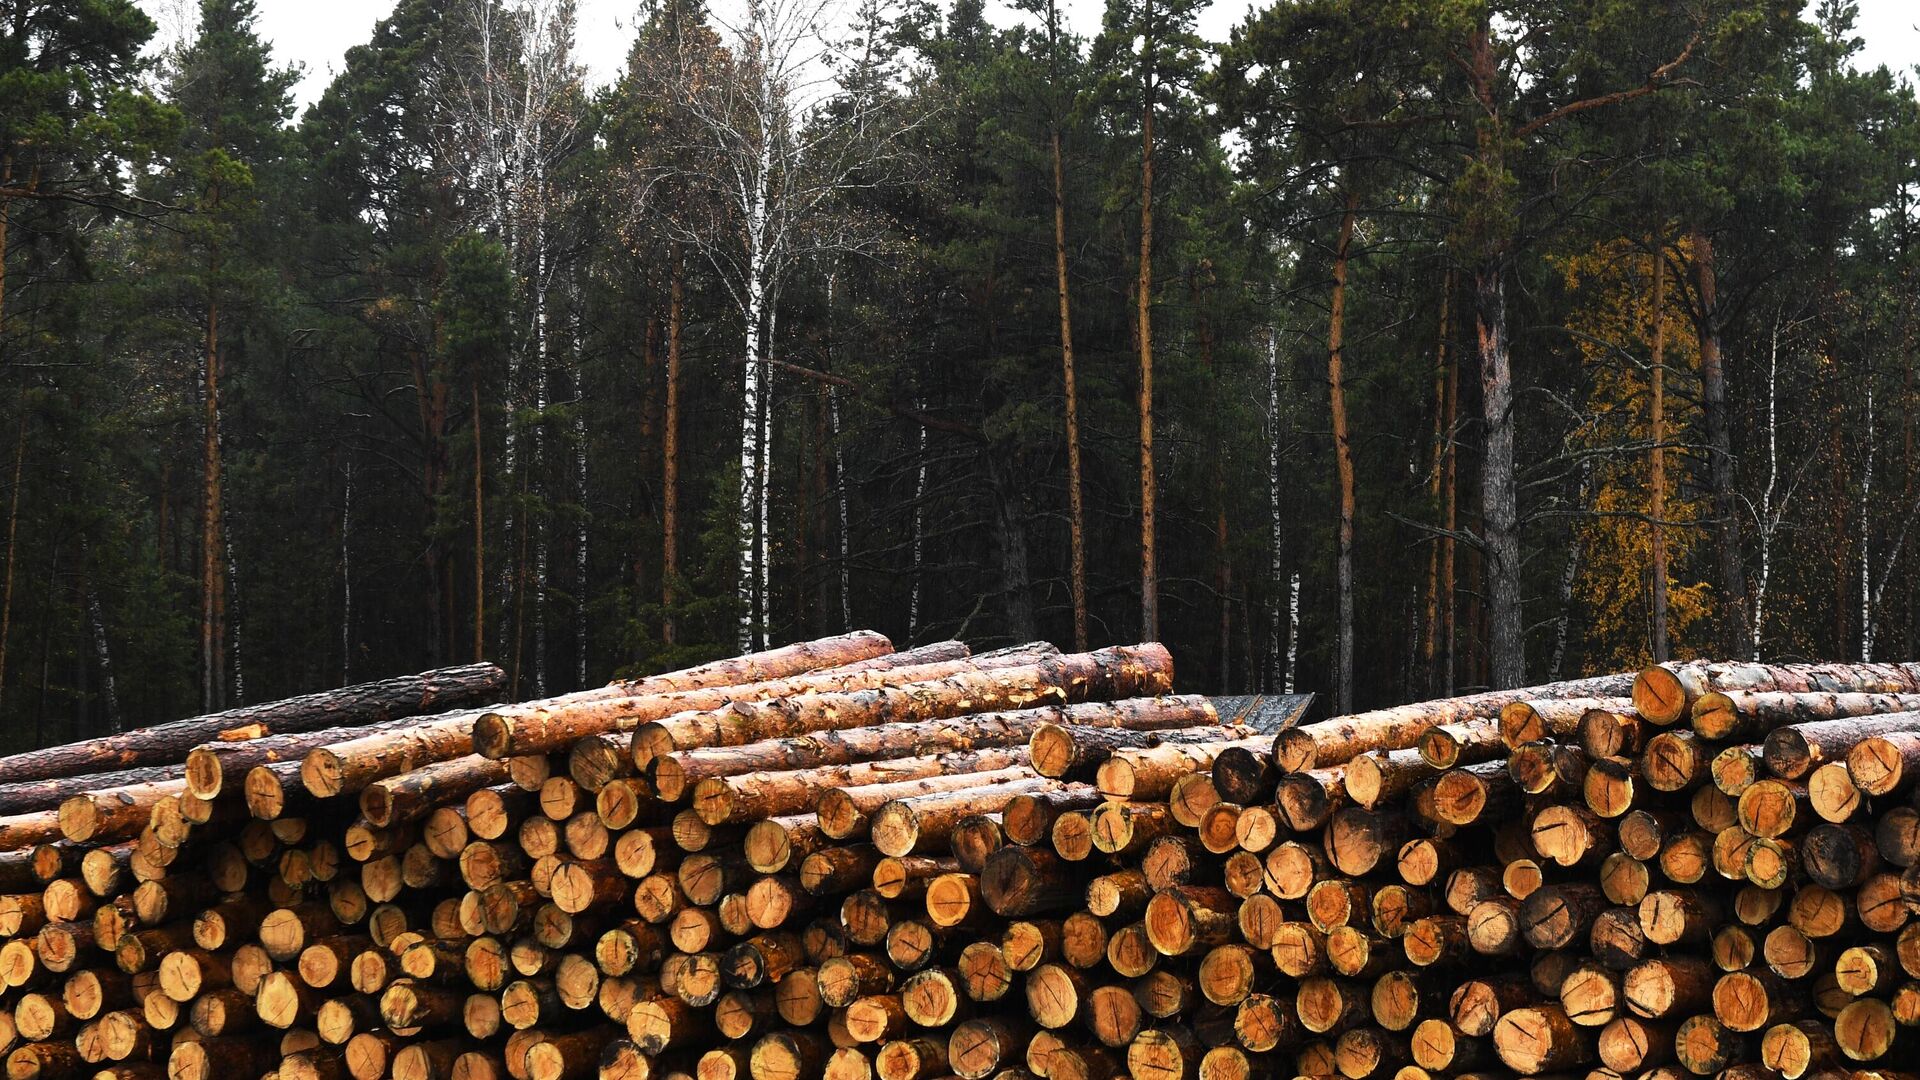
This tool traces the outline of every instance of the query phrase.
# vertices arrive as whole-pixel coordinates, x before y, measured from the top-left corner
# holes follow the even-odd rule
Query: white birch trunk
[[[918,429],[918,464],[914,498],[911,552],[912,580],[909,616],[910,640],[918,640],[921,622],[922,576],[924,528],[924,503],[928,478],[927,447],[927,428],[921,424]],[[925,401],[916,400],[915,410],[925,411]]]
[[[91,573],[83,576],[85,583],[85,602],[100,681],[100,691],[110,730],[117,732],[122,730],[122,725],[111,655],[103,613],[97,590],[93,589]],[[83,535],[81,542],[82,567],[91,567],[90,544]]]
[[[1758,519],[1760,547],[1760,570],[1755,592],[1750,637],[1753,643],[1753,661],[1761,660],[1766,601],[1770,579],[1774,536],[1779,520],[1774,501],[1779,479],[1777,411],[1778,399],[1779,322],[1777,316],[1772,333],[1767,384],[1767,439],[1768,479],[1762,493]]]
[[[762,331],[767,288],[768,254],[764,247],[770,192],[771,145],[763,138],[759,156],[759,166],[747,208],[747,279],[745,283],[743,313],[746,329],[740,452],[740,479],[737,523],[739,559],[736,596],[740,609],[736,643],[742,653],[753,651],[759,630],[758,498],[762,488],[760,477],[763,393],[765,388],[765,342]]]
[[[576,282],[570,290],[572,297],[570,319],[575,401],[573,424],[576,510],[575,561],[575,688],[587,687],[589,631],[588,623],[589,569],[588,486],[588,435],[585,415],[587,396],[581,341],[581,305],[578,287]]]
[[[1865,389],[1865,404],[1866,414],[1865,437],[1866,443],[1859,501],[1860,509],[1860,582],[1861,662],[1871,662],[1873,658],[1874,634],[1874,597],[1871,574],[1871,523],[1870,512],[1875,460],[1874,456],[1875,418],[1872,380],[1869,373]]]
[[[1291,623],[1283,643],[1282,616],[1278,600],[1279,584],[1284,573],[1280,467],[1283,435],[1277,340],[1277,328],[1269,327],[1267,340],[1268,428],[1268,479],[1270,508],[1270,578],[1276,598],[1270,606],[1270,637],[1272,644],[1272,663],[1268,678],[1269,689],[1283,681],[1291,693],[1293,652]],[[1293,583],[1297,591],[1297,573]]]
[[[549,355],[547,293],[547,271],[548,241],[543,197],[536,193],[539,204],[534,225],[535,275],[533,296],[535,339],[534,402],[533,457],[529,479],[530,493],[543,509],[532,521],[534,548],[533,614],[534,618],[534,693],[537,698],[547,696],[548,653],[546,596],[549,572],[549,534],[550,510],[542,497],[546,482],[546,429],[544,415],[549,403]]]
[[[755,502],[756,514],[755,544],[756,600],[759,616],[755,649],[768,648],[772,618],[770,584],[770,485],[773,449],[772,433],[774,372],[770,361],[776,338],[778,307],[778,288],[769,288],[767,299],[767,338],[764,345],[769,361],[763,366],[757,443],[760,461]]]
[[[839,528],[838,541],[838,580],[842,632],[851,631],[852,625],[850,590],[850,524],[849,501],[841,436],[841,416],[837,387],[828,385],[828,397],[831,437],[833,441],[833,459]]]
[[[1295,693],[1300,617],[1301,577],[1297,570],[1291,574],[1289,592],[1286,658],[1284,673],[1284,693],[1291,694]]]
[[[238,705],[246,704],[242,642],[242,628],[244,612],[240,590],[235,547],[232,537],[239,518],[229,510],[227,514],[227,525],[222,531],[223,545],[225,549],[228,599],[227,608],[231,658],[232,693],[229,704]]]

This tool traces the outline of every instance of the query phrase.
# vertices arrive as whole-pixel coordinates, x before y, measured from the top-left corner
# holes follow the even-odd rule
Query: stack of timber
[[[1154,643],[1066,655],[1042,643],[977,656],[956,642],[897,652],[880,635],[860,632],[552,699],[422,716],[336,714],[321,731],[269,714],[240,736],[134,733],[117,744],[43,759],[172,772],[31,797],[0,821],[0,1051],[10,1080],[587,1080],[1240,1080],[1524,1075],[1908,1080],[1895,1044],[1920,1018],[1920,869],[1920,665],[1694,664],[1404,706],[1271,732],[1225,724],[1209,699],[1172,695],[1172,659]]]

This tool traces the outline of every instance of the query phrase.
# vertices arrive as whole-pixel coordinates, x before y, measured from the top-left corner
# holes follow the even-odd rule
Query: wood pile
[[[0,821],[0,1048],[10,1080],[387,1080],[1116,1080],[1240,1080],[1529,1075],[1765,1080],[1852,1074],[1905,1078],[1893,1049],[1900,1028],[1920,1024],[1920,932],[1905,928],[1920,878],[1920,665],[1693,664],[1405,706],[1269,733],[1224,724],[1208,698],[1171,695],[1172,659],[1156,644],[1063,655],[1044,643],[974,656],[955,642],[896,653],[880,635],[861,632],[557,698],[304,732],[264,726],[232,737],[130,734],[119,747],[172,746],[133,762],[87,750],[49,758],[171,773],[27,800]]]

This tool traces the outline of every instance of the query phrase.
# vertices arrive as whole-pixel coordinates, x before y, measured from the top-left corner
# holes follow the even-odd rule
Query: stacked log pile
[[[1920,878],[1920,665],[1688,665],[1400,707],[1267,734],[1224,724],[1209,699],[1172,695],[1172,660],[1157,644],[1064,655],[1043,644],[975,656],[953,642],[896,654],[879,635],[857,633],[540,702],[198,744],[157,766],[178,771],[0,817],[0,1045],[11,1080],[252,1080],[942,1080],[1254,1080],[1296,1076],[1410,1080],[1446,1075],[1706,1076],[1906,1075],[1892,1054],[1900,1027],[1920,1024],[1920,932],[1905,929]]]

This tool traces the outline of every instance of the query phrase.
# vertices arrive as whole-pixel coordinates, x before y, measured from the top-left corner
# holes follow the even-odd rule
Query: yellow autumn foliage
[[[1568,452],[1588,452],[1586,516],[1576,519],[1572,536],[1581,549],[1573,588],[1574,629],[1584,641],[1584,667],[1592,671],[1629,669],[1651,662],[1652,528],[1647,518],[1651,508],[1651,362],[1653,331],[1652,266],[1646,251],[1625,241],[1612,241],[1558,261],[1574,305],[1567,319],[1584,362],[1587,391],[1583,422],[1569,440]],[[1689,657],[1689,630],[1707,632],[1713,591],[1696,573],[1694,552],[1708,537],[1702,523],[1708,504],[1690,478],[1697,473],[1697,458],[1675,446],[1699,442],[1698,340],[1678,294],[1670,264],[1663,305],[1665,386],[1668,637],[1673,658]],[[1685,241],[1677,248],[1685,263]]]

